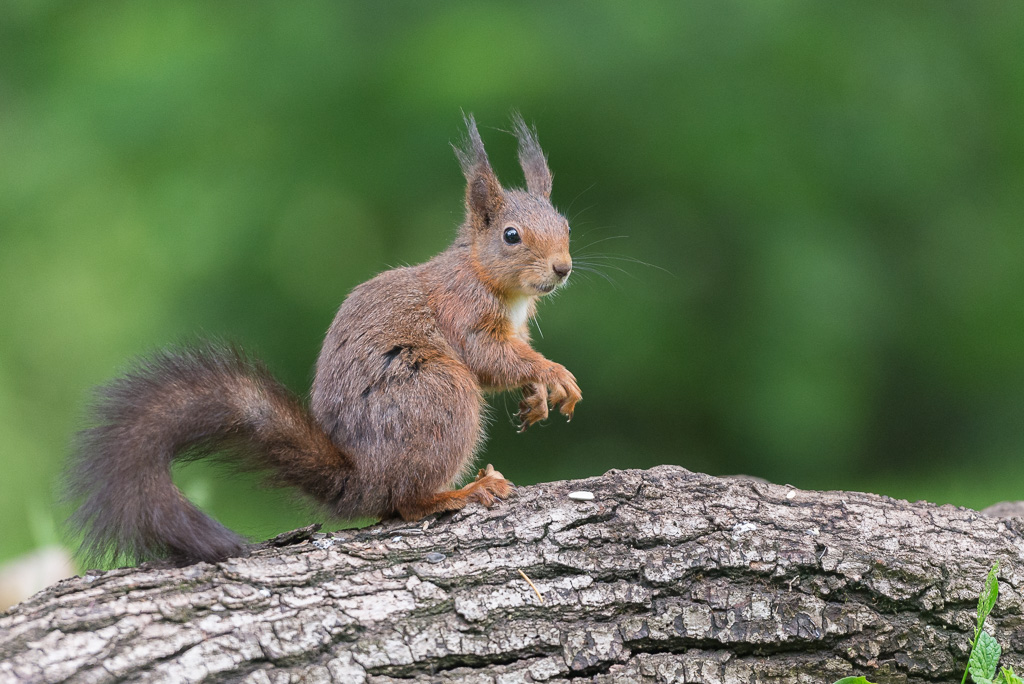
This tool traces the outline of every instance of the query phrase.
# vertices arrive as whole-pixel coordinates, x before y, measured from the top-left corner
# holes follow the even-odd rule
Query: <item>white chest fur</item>
[[[533,302],[533,297],[526,296],[514,299],[508,302],[506,310],[506,315],[514,331],[520,331],[526,324],[531,311],[531,306]]]

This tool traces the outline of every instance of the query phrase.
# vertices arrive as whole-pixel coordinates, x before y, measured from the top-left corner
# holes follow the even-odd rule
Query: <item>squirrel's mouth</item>
[[[557,286],[557,284],[535,284],[531,286],[541,294],[547,294],[553,291]]]

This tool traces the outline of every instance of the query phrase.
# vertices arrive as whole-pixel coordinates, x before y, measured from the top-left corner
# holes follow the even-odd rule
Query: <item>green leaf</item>
[[[996,684],[1024,684],[1024,681],[1014,673],[1013,669],[1005,667],[1001,669],[1000,677],[995,680]]]
[[[860,676],[854,677],[846,677],[834,683],[835,684],[873,684],[864,678],[866,677]]]
[[[988,574],[985,585],[978,602],[976,631],[980,631],[982,628],[986,619],[995,605],[998,595],[998,581],[997,576],[999,565],[998,560],[993,565]]]
[[[999,658],[1001,654],[1001,648],[997,641],[988,632],[982,631],[979,635],[971,654],[968,666],[972,679],[978,684],[982,684],[982,680],[991,680],[995,675]]]

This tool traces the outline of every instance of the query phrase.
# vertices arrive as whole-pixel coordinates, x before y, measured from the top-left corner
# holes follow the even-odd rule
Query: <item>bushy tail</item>
[[[84,535],[82,554],[91,561],[104,558],[141,560],[168,557],[180,562],[215,561],[240,553],[245,540],[208,516],[187,500],[171,480],[171,461],[215,456],[243,470],[265,470],[274,486],[295,486],[325,504],[341,497],[352,463],[331,441],[300,401],[259,364],[234,349],[209,346],[164,350],[140,363],[127,374],[100,388],[92,412],[92,426],[80,432],[68,471],[66,489],[69,499],[82,502],[69,522]]]

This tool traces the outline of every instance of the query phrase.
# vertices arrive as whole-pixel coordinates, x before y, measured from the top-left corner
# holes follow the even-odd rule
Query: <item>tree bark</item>
[[[489,510],[477,506],[415,524],[393,521],[325,536],[306,529],[254,548],[248,557],[178,568],[151,565],[88,574],[60,582],[0,616],[0,682],[208,681],[287,682],[569,682],[826,683],[856,673],[878,683],[958,682],[966,664],[978,596],[992,561],[1000,561],[1001,594],[988,625],[1004,648],[1003,665],[1024,663],[1024,625],[1021,594],[1024,520],[988,518],[974,511],[850,492],[812,492],[750,480],[713,478],[665,465],[648,471],[612,471],[599,478],[528,486]],[[593,492],[593,501],[568,497],[575,489]]]

